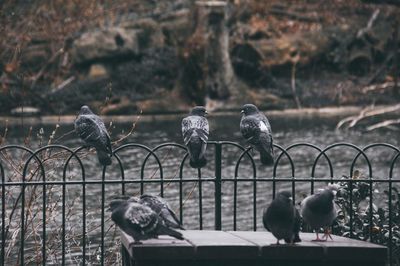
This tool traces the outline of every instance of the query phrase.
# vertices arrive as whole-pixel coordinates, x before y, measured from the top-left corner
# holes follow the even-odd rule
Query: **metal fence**
[[[215,230],[237,230],[242,220],[246,228],[254,230],[261,229],[261,211],[282,187],[292,190],[295,202],[299,202],[299,183],[308,188],[305,194],[314,193],[315,189],[329,182],[342,182],[347,190],[346,206],[351,210],[342,218],[347,224],[338,233],[352,237],[389,245],[389,262],[397,265],[397,253],[399,226],[398,222],[400,201],[396,195],[400,172],[400,151],[398,147],[384,143],[375,143],[361,148],[349,143],[336,143],[323,148],[309,143],[298,143],[285,147],[274,145],[276,160],[273,167],[262,167],[251,150],[237,143],[226,141],[210,141],[208,151],[209,162],[206,168],[193,171],[188,164],[188,155],[183,144],[165,143],[152,148],[136,143],[125,144],[114,150],[113,165],[102,168],[93,159],[92,153],[82,147],[73,149],[60,145],[50,145],[34,150],[18,145],[8,145],[0,148],[1,196],[1,250],[0,265],[53,264],[105,265],[120,259],[115,244],[118,238],[115,231],[111,230],[109,216],[106,211],[109,198],[118,194],[131,194],[129,186],[134,185],[138,194],[150,190],[164,196],[167,191],[173,190],[169,196],[182,221],[198,224],[197,228],[210,227],[210,218]],[[365,206],[363,214],[367,220],[362,226],[363,234],[357,231],[360,215],[355,202],[359,202],[359,184],[366,185]],[[335,172],[338,168],[333,160],[333,151],[342,162],[339,168],[347,173],[339,175]],[[376,171],[372,162],[378,156],[379,170],[387,170],[387,174],[375,175]],[[173,149],[179,152],[173,154],[175,168],[165,158]],[[189,209],[184,203],[191,197],[196,201]],[[387,198],[381,193],[377,193],[377,186],[384,187]],[[224,160],[227,146],[231,156],[230,160]],[[388,210],[379,220],[379,210]],[[184,184],[196,184],[188,190]],[[167,174],[166,167],[175,170]],[[86,173],[89,166],[93,174]],[[230,168],[229,176],[224,169]],[[95,163],[86,165],[91,159]],[[312,153],[302,153],[307,149]],[[114,174],[108,174],[111,168]],[[152,169],[148,176],[148,168]]]

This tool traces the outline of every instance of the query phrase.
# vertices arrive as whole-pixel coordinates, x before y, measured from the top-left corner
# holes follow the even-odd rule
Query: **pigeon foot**
[[[310,241],[317,242],[324,242],[328,240],[326,239],[320,238],[318,233],[316,233],[316,239]]]
[[[327,227],[324,231],[324,235],[321,237],[325,239],[325,241],[327,241],[329,237],[333,242],[333,239],[331,235],[331,232]]]

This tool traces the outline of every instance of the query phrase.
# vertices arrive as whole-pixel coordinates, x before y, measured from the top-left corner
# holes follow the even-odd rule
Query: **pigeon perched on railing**
[[[111,218],[118,227],[127,234],[133,237],[136,244],[139,244],[141,240],[156,238],[160,235],[168,235],[178,239],[183,240],[183,235],[179,232],[167,226],[161,216],[160,216],[149,207],[131,200],[116,199],[111,201],[110,205],[110,209],[112,213]]]
[[[260,112],[256,106],[252,104],[245,104],[242,109],[241,112],[243,115],[241,119],[240,126],[240,130],[247,143],[253,147],[260,152],[260,156],[262,164],[267,165],[273,165],[274,163],[273,140],[271,127],[268,120],[264,114]]]
[[[184,229],[181,223],[174,212],[173,211],[168,203],[164,198],[157,196],[146,194],[142,194],[139,199],[139,203],[149,207],[160,216],[162,217],[165,223],[168,227],[185,230]]]
[[[330,234],[329,228],[337,217],[337,210],[334,202],[334,198],[336,193],[335,187],[329,185],[329,187],[318,192],[305,198],[301,203],[301,210],[300,212],[303,219],[316,233],[316,239],[313,241],[325,241],[329,238],[333,240]],[[318,230],[321,228],[324,228],[324,234],[322,238],[319,238]]]
[[[206,116],[207,112],[204,106],[195,106],[192,110],[188,116],[182,120],[182,133],[184,140],[186,146],[189,154],[190,160],[190,166],[194,168],[200,168],[205,166],[207,162],[205,155],[209,133],[209,126]]]
[[[263,221],[264,227],[272,233],[277,239],[277,245],[282,238],[287,243],[292,243],[301,242],[299,235],[300,228],[301,224],[301,220],[300,215],[297,209],[293,206],[292,197],[291,193],[287,191],[283,191],[278,193],[276,197],[271,203],[265,211],[263,215]]]
[[[87,105],[81,107],[81,109],[74,123],[75,131],[85,143],[85,145],[92,147],[96,149],[99,162],[104,166],[106,165],[110,165],[111,163],[112,150],[110,138],[104,123],[101,118],[93,113]]]

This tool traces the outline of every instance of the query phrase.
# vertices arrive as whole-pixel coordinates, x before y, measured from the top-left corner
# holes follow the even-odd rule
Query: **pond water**
[[[270,117],[275,144],[285,147],[301,142],[310,143],[322,148],[338,142],[346,142],[362,147],[372,143],[383,142],[399,147],[400,143],[398,132],[385,130],[369,132],[354,131],[336,131],[335,127],[340,117],[308,116],[286,117],[279,115]],[[66,185],[65,191],[67,211],[66,216],[66,249],[68,263],[73,264],[81,262],[82,222],[84,211],[86,220],[86,259],[94,264],[99,258],[99,252],[102,197],[102,187],[100,183],[86,184],[84,191],[81,184]],[[258,230],[263,230],[261,219],[262,212],[272,198],[272,182],[259,182],[255,185],[250,179],[253,173],[250,160],[245,157],[239,168],[239,177],[250,181],[239,182],[237,188],[237,230],[253,230],[254,209],[257,216],[256,225]],[[182,212],[184,226],[189,229],[214,229],[214,182],[205,181],[200,185],[196,182],[184,182],[182,189]],[[133,134],[114,147],[131,142],[142,144],[152,148],[166,142],[182,143],[180,122],[183,116],[171,116],[145,117],[136,124]],[[62,221],[61,211],[62,185],[46,185],[46,222],[48,253],[48,264],[57,264],[60,258],[60,237]],[[29,247],[26,257],[34,261],[35,247],[41,241],[38,235],[42,228],[43,186],[27,186],[25,199],[31,202],[28,227],[27,243]],[[236,142],[245,146],[239,130],[240,114],[220,114],[209,117],[210,129],[210,140],[220,140]],[[40,147],[39,142],[46,144],[55,125],[33,125],[30,141],[25,140],[30,126],[9,126],[8,131],[7,144],[20,144],[26,142],[33,149]],[[140,168],[148,152],[141,149],[132,148],[118,152],[124,168],[125,180],[140,180]],[[164,179],[179,179],[179,166],[186,152],[178,148],[167,147],[156,151],[163,165]],[[319,152],[306,147],[299,147],[290,151],[295,167],[295,177],[310,178],[312,165]],[[349,175],[350,166],[357,151],[344,147],[333,149],[327,153],[334,167],[333,177],[338,178]],[[367,153],[372,165],[374,178],[388,178],[390,162],[395,153],[391,149],[381,148],[372,148]],[[233,230],[233,201],[234,189],[233,182],[227,180],[222,183],[222,230]],[[54,151],[43,151],[42,155],[51,158],[44,163],[46,170],[46,180],[62,180],[62,171],[67,155]],[[223,145],[222,150],[222,178],[234,178],[235,164],[242,151],[231,145]],[[1,157],[5,160],[6,179],[19,182],[22,176],[15,169],[21,170],[21,161],[28,156],[22,152],[15,153],[11,152]],[[94,154],[85,150],[80,153],[85,169],[85,178],[90,181],[101,180],[102,170]],[[106,249],[106,257],[111,260],[116,258],[118,251],[118,245],[114,245],[118,238],[114,229],[108,230],[112,224],[109,218],[109,213],[105,211]],[[163,186],[164,196],[179,214],[179,183],[166,181]],[[210,144],[207,152],[208,164],[201,172],[202,178],[215,177],[214,157],[215,147]],[[112,123],[112,139],[117,140],[129,132],[132,122],[128,121],[124,123]],[[157,179],[160,173],[154,158],[150,157],[144,171],[144,180]],[[20,186],[11,186],[6,189],[6,203],[16,202],[15,209],[20,210],[20,204],[17,200],[21,190]],[[67,169],[67,180],[78,181],[83,179],[76,160],[73,158]],[[104,188],[105,206],[110,198],[122,193],[122,185],[109,183]],[[300,202],[304,196],[310,193],[310,183],[298,181],[295,185],[296,202]],[[261,178],[269,178],[273,176],[272,168],[260,165],[258,155],[254,152],[257,176]],[[291,177],[291,166],[284,155],[278,167],[276,178]],[[115,158],[112,165],[106,170],[106,180],[121,180],[121,173]],[[76,149],[82,144],[73,133],[62,138],[57,143]],[[316,168],[315,176],[329,180],[330,174],[325,160],[321,159]],[[147,193],[159,194],[161,190],[160,184],[146,183],[142,189]],[[126,194],[140,194],[140,184],[130,183],[124,186]],[[360,158],[354,167],[368,178],[368,170],[364,159]],[[197,172],[189,168],[186,161],[183,172],[183,179],[199,177]],[[57,131],[55,139],[73,129],[73,124],[63,124]],[[292,182],[283,181],[275,183],[277,190],[292,188]],[[17,242],[8,241],[9,256],[15,255],[18,249]],[[10,232],[18,227],[19,212],[17,211],[10,226]],[[315,187],[325,186],[326,182],[318,182]],[[395,176],[399,175],[400,166],[396,166]],[[7,218],[12,210],[7,204]],[[36,167],[33,163],[28,169],[32,171]],[[32,179],[41,180],[40,174]],[[200,192],[203,201],[198,201]],[[252,197],[256,187],[256,198]],[[86,201],[82,199],[85,192]],[[275,155],[279,155],[278,148]]]

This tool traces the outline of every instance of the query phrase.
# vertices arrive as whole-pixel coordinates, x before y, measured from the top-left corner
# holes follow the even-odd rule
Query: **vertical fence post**
[[[6,243],[5,234],[5,218],[6,214],[5,203],[5,180],[4,171],[2,166],[0,163],[1,177],[1,205],[2,203],[1,208],[1,222],[2,220],[1,227],[1,239],[2,241],[0,259],[0,265],[3,266],[5,265],[5,247]]]
[[[215,147],[215,230],[221,230],[222,228],[222,222],[221,211],[222,207],[221,200],[222,197],[221,192],[221,179],[222,153],[222,146],[220,142],[216,142]]]

